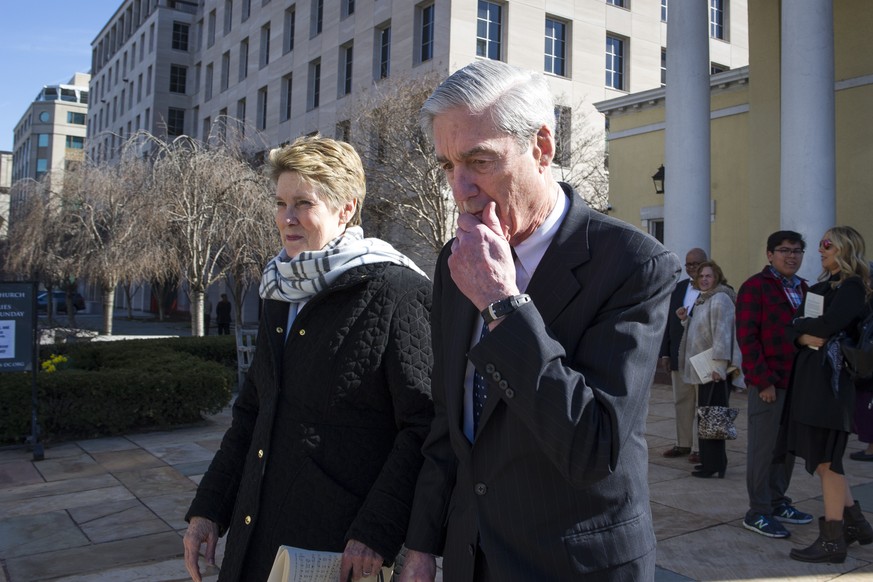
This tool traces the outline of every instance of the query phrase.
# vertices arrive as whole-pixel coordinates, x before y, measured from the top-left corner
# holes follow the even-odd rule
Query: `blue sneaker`
[[[800,511],[788,504],[785,504],[780,506],[773,511],[773,516],[784,522],[794,524],[807,524],[813,521],[813,516],[809,514]]]
[[[790,533],[776,518],[762,514],[746,514],[742,524],[747,529],[767,537],[776,538],[786,538],[790,537]]]

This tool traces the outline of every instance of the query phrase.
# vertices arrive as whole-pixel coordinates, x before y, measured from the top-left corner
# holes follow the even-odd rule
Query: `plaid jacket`
[[[782,288],[781,282],[765,267],[761,272],[749,278],[741,287],[737,298],[736,312],[737,339],[742,355],[742,368],[748,386],[763,388],[771,384],[780,389],[787,389],[796,349],[786,330],[797,313]],[[806,280],[802,280],[801,289],[804,297],[808,288]]]

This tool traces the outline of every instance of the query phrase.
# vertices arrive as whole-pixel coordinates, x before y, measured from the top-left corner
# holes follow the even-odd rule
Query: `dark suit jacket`
[[[667,321],[662,342],[660,353],[660,357],[669,356],[671,369],[673,371],[678,371],[678,353],[684,329],[679,318],[676,314],[676,310],[683,306],[685,294],[690,283],[690,279],[685,279],[677,283],[670,297],[669,306],[667,314]]]
[[[436,270],[432,328],[435,363],[432,384],[436,415],[424,447],[425,464],[419,477],[407,541],[409,548],[444,555],[444,579],[454,582],[472,581],[477,543],[487,558],[491,578],[502,581],[565,581],[585,575],[587,580],[608,579],[607,569],[645,557],[654,571],[654,537],[648,498],[646,441],[644,435],[648,398],[665,321],[667,296],[679,273],[678,259],[651,237],[626,224],[591,210],[569,186],[561,185],[571,202],[567,215],[526,290],[533,300],[511,314],[471,351],[469,346],[477,311],[453,283],[447,266],[450,244],[443,249]],[[468,350],[475,367],[488,379],[488,396],[474,445],[462,434],[463,382]]]

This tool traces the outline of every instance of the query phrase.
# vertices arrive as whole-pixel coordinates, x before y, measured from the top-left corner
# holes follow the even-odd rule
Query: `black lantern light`
[[[665,173],[665,169],[663,163],[652,177],[653,182],[655,190],[657,194],[664,194]]]

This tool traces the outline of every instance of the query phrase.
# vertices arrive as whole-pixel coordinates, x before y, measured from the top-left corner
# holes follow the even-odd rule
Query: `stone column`
[[[823,233],[835,223],[835,125],[833,0],[794,0],[782,3],[781,26],[781,104],[780,185],[780,228],[799,231],[810,245],[799,275],[814,281],[821,271],[815,247]]]
[[[665,111],[666,118],[665,141],[665,241],[667,248],[677,253],[682,261],[689,248],[700,247],[710,253],[710,122],[709,3],[701,0],[670,0],[667,28],[667,57]]]

